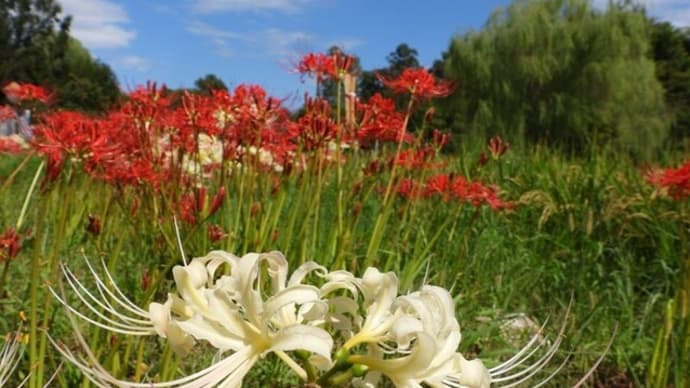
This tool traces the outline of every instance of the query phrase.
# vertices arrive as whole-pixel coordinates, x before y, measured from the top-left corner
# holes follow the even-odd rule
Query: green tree
[[[61,8],[56,0],[0,0],[0,85],[12,81],[28,82],[48,87],[56,93],[56,102],[59,107],[93,112],[105,110],[118,100],[120,93],[115,75],[109,66],[94,59],[79,41],[69,36],[70,16],[65,17],[61,16]]]
[[[394,78],[398,76],[407,68],[417,68],[421,66],[417,58],[418,54],[417,50],[404,43],[402,43],[397,46],[395,50],[389,54],[386,58],[388,62],[388,67],[384,70],[387,76]]]
[[[122,95],[115,74],[108,65],[93,58],[88,50],[84,48],[78,40],[70,38],[65,56],[66,71],[63,77],[55,81],[58,96],[57,101],[58,105],[63,108],[91,112],[104,112],[119,100]]]
[[[405,43],[401,43],[392,52],[387,55],[386,59],[388,63],[388,67],[362,71],[358,83],[358,95],[365,101],[375,94],[378,93],[384,94],[388,97],[393,97],[387,91],[376,75],[379,74],[388,78],[394,78],[399,76],[405,68],[415,68],[420,66],[419,62],[417,58],[418,53],[416,49],[412,48]]]
[[[657,76],[664,88],[666,103],[672,115],[672,121],[670,139],[673,144],[682,144],[682,140],[690,137],[690,29],[679,29],[666,22],[651,21],[651,31],[652,57],[655,62]]]
[[[206,94],[210,94],[214,90],[228,90],[227,86],[222,79],[213,74],[208,74],[203,77],[196,80],[195,83],[195,88],[197,92]]]
[[[457,37],[451,43],[445,63],[445,73],[458,81],[460,87],[453,97],[443,103],[441,111],[456,130],[487,135],[498,133],[522,136],[530,140],[554,142],[576,151],[582,151],[595,144],[606,142],[639,155],[648,155],[661,144],[668,130],[668,119],[661,86],[655,76],[654,63],[649,57],[648,23],[643,13],[624,6],[612,6],[605,12],[595,12],[588,0],[517,0],[505,9],[495,11],[482,30]]]
[[[58,3],[52,0],[0,0],[0,83],[5,83],[9,81],[20,81],[36,83],[52,83],[66,73],[65,54],[67,47],[69,26],[71,21],[71,17],[60,17],[61,9]]]

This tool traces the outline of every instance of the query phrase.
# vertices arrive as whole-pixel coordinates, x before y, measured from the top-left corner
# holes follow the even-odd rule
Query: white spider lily
[[[136,383],[116,379],[101,366],[79,334],[79,339],[89,357],[89,362],[82,361],[70,351],[54,344],[66,358],[81,369],[91,381],[100,386],[141,387],[205,387],[218,385],[225,387],[240,386],[243,378],[255,362],[271,351],[285,362],[304,380],[308,374],[284,352],[304,349],[329,364],[333,340],[325,330],[315,325],[324,322],[327,305],[320,297],[320,289],[301,283],[312,272],[324,277],[325,269],[316,263],[307,263],[298,268],[288,280],[287,262],[281,253],[249,254],[241,258],[224,252],[215,251],[204,257],[195,259],[188,265],[174,267],[173,274],[179,295],[170,295],[164,304],[152,303],[147,311],[137,308],[113,285],[116,292],[110,292],[92,268],[99,293],[105,301],[100,301],[79,282],[71,271],[63,267],[63,271],[68,282],[77,295],[99,319],[93,319],[70,306],[53,291],[63,305],[71,312],[97,326],[129,334],[157,334],[168,339],[173,348],[184,353],[192,338],[206,341],[219,350],[219,355],[229,355],[205,369],[187,377],[163,383]],[[270,297],[264,297],[262,290],[261,268],[264,262],[267,266]],[[131,313],[143,318],[136,321],[130,316],[115,311],[111,298]],[[215,272],[224,264],[229,265],[230,275],[223,275],[215,279]],[[104,315],[96,306],[108,312]]]
[[[544,368],[559,348],[566,328],[564,323],[556,340],[549,344],[542,335],[543,327],[517,354],[501,364],[488,370],[480,360],[467,360],[457,349],[461,340],[460,326],[456,317],[453,299],[446,289],[428,285],[408,295],[398,296],[398,280],[394,273],[383,273],[375,268],[368,268],[360,279],[345,271],[328,272],[322,265],[311,262],[305,263],[289,275],[287,259],[277,251],[263,254],[252,253],[240,257],[221,251],[213,252],[172,269],[177,291],[169,294],[165,303],[151,303],[146,310],[139,308],[126,298],[106,270],[102,279],[87,261],[88,269],[95,280],[96,292],[89,291],[68,268],[62,266],[64,277],[75,295],[88,311],[79,311],[51,289],[67,310],[78,340],[87,357],[83,359],[49,338],[60,353],[84,372],[85,376],[99,387],[116,386],[130,388],[159,387],[195,388],[240,386],[244,377],[255,363],[268,353],[273,353],[284,362],[309,386],[341,385],[348,379],[357,386],[374,387],[384,375],[397,387],[420,387],[487,388],[491,385],[511,387],[524,383]],[[117,379],[101,366],[79,331],[73,315],[97,326],[120,333],[135,335],[157,335],[167,339],[174,352],[186,354],[197,341],[206,341],[218,351],[214,363],[205,369],[173,381],[153,383],[131,382]],[[318,276],[320,288],[306,283],[311,275]],[[542,386],[559,371],[565,362],[550,375],[535,386]],[[331,361],[335,337],[340,345]],[[291,350],[299,358],[299,362],[290,357]]]
[[[488,373],[492,384],[497,387],[507,388],[517,386],[524,383],[529,380],[546,366],[553,357],[561,345],[564,336],[567,320],[571,306],[569,305],[564,319],[556,340],[548,346],[545,352],[534,362],[530,361],[537,352],[549,342],[543,337],[544,323],[523,348],[510,358],[497,366],[488,369]],[[461,373],[450,374],[443,380],[443,384],[449,387],[457,388],[472,387],[467,382],[468,376]],[[567,357],[551,374],[544,379],[532,385],[534,387],[541,387],[553,378],[562,368],[567,363],[568,359]]]
[[[106,264],[102,262],[107,281],[107,284],[97,273],[85,257],[86,263],[96,285],[97,296],[80,282],[75,274],[69,270],[66,265],[61,264],[61,269],[68,284],[74,293],[90,313],[84,313],[73,307],[51,287],[48,288],[54,296],[67,310],[94,325],[113,332],[130,335],[151,335],[157,333],[150,313],[140,308],[130,301],[118,287],[107,270]]]
[[[387,350],[382,353],[371,353],[364,355],[354,355],[347,358],[350,362],[368,366],[370,370],[377,371],[385,375],[398,387],[421,387],[422,383],[434,387],[442,387],[448,375],[458,376],[463,386],[477,388],[489,387],[491,379],[488,371],[479,360],[467,361],[457,350],[461,337],[459,325],[455,317],[453,300],[447,290],[439,287],[424,286],[421,290],[408,295],[397,297],[389,308],[395,313],[389,313],[394,319],[385,336],[387,342],[380,344]],[[398,354],[401,357],[391,357]],[[392,342],[395,346],[387,345]]]
[[[398,280],[394,273],[381,273],[377,268],[369,267],[365,272],[360,281],[355,283],[359,286],[364,298],[364,306],[366,313],[363,325],[357,334],[356,334],[345,343],[343,347],[347,350],[361,343],[377,343],[384,339],[386,334],[397,318],[391,308],[397,296],[398,290]]]

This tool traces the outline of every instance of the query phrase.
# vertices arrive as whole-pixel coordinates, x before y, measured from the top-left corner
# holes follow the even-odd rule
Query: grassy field
[[[172,216],[178,216],[181,244],[188,257],[202,256],[216,248],[237,254],[278,250],[286,255],[291,268],[312,259],[331,270],[344,269],[360,275],[370,266],[398,274],[401,294],[430,283],[451,290],[462,332],[460,351],[468,358],[480,357],[489,368],[513,354],[546,322],[543,334],[552,342],[563,324],[566,336],[555,357],[535,379],[544,378],[564,360],[569,360],[549,385],[562,386],[579,381],[605,351],[612,336],[613,345],[587,384],[599,386],[644,386],[664,368],[677,387],[687,382],[687,344],[682,338],[683,322],[667,312],[680,287],[682,262],[689,256],[683,241],[688,218],[687,202],[673,200],[666,192],[648,183],[643,168],[618,153],[602,150],[585,157],[569,157],[547,146],[515,146],[480,163],[481,153],[491,155],[484,139],[458,139],[454,152],[442,152],[435,148],[415,164],[390,162],[401,155],[397,144],[355,149],[337,147],[329,153],[304,151],[302,165],[284,169],[266,164],[257,153],[246,152],[241,163],[229,163],[204,175],[196,169],[198,181],[175,180],[175,174],[157,183],[126,184],[96,175],[84,157],[66,159],[55,175],[51,175],[51,161],[29,153],[0,155],[0,231],[16,225],[34,177],[38,178],[19,229],[21,248],[15,258],[3,260],[0,332],[11,332],[19,326],[26,335],[25,350],[12,382],[19,382],[31,371],[30,386],[40,386],[60,367],[54,386],[75,387],[83,380],[78,369],[63,360],[47,339],[47,334],[73,349],[79,348],[64,310],[46,288],[64,283],[59,264],[64,263],[87,285],[90,279],[83,257],[96,264],[101,258],[126,296],[144,309],[151,301],[163,301],[172,288],[172,266],[182,264]],[[203,343],[185,358],[175,356],[164,341],[108,333],[80,321],[83,334],[105,368],[118,377],[160,382],[207,366],[214,354]],[[263,358],[244,380],[247,386],[292,385],[298,382],[274,356]],[[446,185],[459,177],[483,195],[462,197]],[[662,163],[673,166],[680,161],[670,157]],[[666,360],[666,367],[652,361],[653,356]],[[524,325],[510,332],[509,328],[516,321]],[[67,291],[68,299],[78,306],[78,300]],[[667,333],[671,340],[656,342]],[[420,143],[408,149],[426,149]]]

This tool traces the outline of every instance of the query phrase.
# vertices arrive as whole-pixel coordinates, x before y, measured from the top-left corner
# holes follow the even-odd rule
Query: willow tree
[[[463,131],[488,135],[498,133],[523,136],[532,140],[553,142],[581,151],[594,143],[610,142],[638,154],[647,154],[661,144],[669,127],[661,87],[655,76],[654,62],[647,57],[649,49],[648,25],[643,13],[622,7],[611,7],[605,12],[595,11],[588,0],[517,0],[506,8],[495,11],[482,29],[453,39],[445,56],[445,76],[456,79],[461,88],[445,103],[442,110],[455,127]]]

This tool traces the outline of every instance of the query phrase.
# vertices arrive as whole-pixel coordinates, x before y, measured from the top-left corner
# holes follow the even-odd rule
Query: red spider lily
[[[201,133],[211,136],[217,135],[220,131],[216,124],[217,120],[214,116],[215,111],[210,97],[191,93],[185,91],[182,96],[181,101],[181,105],[178,109],[171,110],[167,113],[165,122],[171,136],[172,141],[170,145],[175,149],[182,149],[189,153],[195,153],[198,149],[198,135]]]
[[[393,100],[386,98],[377,93],[366,103],[357,103],[356,108],[359,117],[358,124],[358,129],[356,135],[360,144],[366,147],[376,141],[389,142],[412,141],[413,137],[408,133],[404,127],[404,116],[395,110],[395,104]]]
[[[0,263],[6,260],[10,260],[18,255],[21,246],[19,236],[17,232],[14,228],[10,227],[0,236]]]
[[[450,199],[451,187],[451,177],[447,174],[441,174],[429,178],[424,185],[423,196],[428,197],[434,195],[440,195],[444,201],[448,201]]]
[[[109,140],[107,130],[102,129],[103,121],[92,119],[76,112],[58,111],[44,117],[43,122],[34,129],[34,137],[32,141],[34,148],[48,158],[48,177],[54,179],[58,176],[65,160],[70,159],[78,160],[84,163],[84,167],[89,171],[93,171],[101,161],[111,159],[118,151],[117,147]]]
[[[498,195],[497,189],[492,186],[486,186],[480,182],[476,181],[472,182],[461,176],[460,176],[453,179],[450,186],[452,192],[456,199],[470,203],[476,207],[483,205],[488,205],[494,210],[509,209],[513,207],[513,204],[501,200]]]
[[[96,236],[100,235],[101,229],[101,224],[100,220],[97,216],[90,214],[88,216],[88,223],[86,227],[86,230],[93,235]]]
[[[396,93],[404,94],[409,93],[413,98],[424,99],[439,97],[445,97],[452,93],[454,88],[452,83],[448,81],[437,81],[434,76],[425,69],[421,68],[406,68],[398,78],[394,79],[387,78],[381,74],[376,74],[377,78],[386,86],[390,88]]]
[[[432,147],[428,146],[420,149],[413,149],[403,150],[395,156],[391,162],[393,165],[410,170],[433,169],[443,167],[444,163],[440,162],[434,163],[432,160],[436,154],[436,150]]]
[[[363,168],[363,172],[365,176],[375,176],[382,172],[384,168],[384,163],[378,160],[371,160],[368,165]]]
[[[221,135],[224,141],[229,144],[224,148],[230,152],[238,146],[252,146],[259,147],[263,145],[263,141],[269,139],[275,139],[276,133],[284,130],[290,113],[281,106],[281,100],[269,96],[263,88],[257,85],[240,85],[234,90],[231,100],[231,104],[223,109],[224,113],[231,123],[226,125],[226,129]]]
[[[11,82],[6,85],[2,89],[8,100],[14,103],[18,103],[24,101],[38,101],[48,105],[52,100],[52,94],[42,87],[28,83],[23,83]]]
[[[315,99],[307,98],[305,103],[306,113],[294,123],[290,123],[288,129],[288,134],[292,137],[296,138],[305,150],[310,151],[322,148],[329,142],[336,139],[338,133],[339,127],[332,115],[332,110],[327,100],[318,98]]]
[[[211,198],[209,203],[208,189],[201,187],[192,192],[182,196],[179,205],[179,212],[181,219],[190,224],[196,224],[200,218],[202,219],[213,215],[222,205],[226,195],[226,191],[225,187],[221,187],[215,195]]]
[[[0,121],[10,120],[16,118],[16,113],[14,109],[10,106],[6,105],[0,105]]]
[[[12,137],[6,137],[2,136],[4,137],[0,137],[0,154],[4,153],[11,154],[19,154],[23,152],[23,146],[17,140]]]
[[[437,130],[433,130],[432,135],[432,141],[435,147],[439,149],[443,148],[448,142],[450,139],[450,135],[449,133],[445,133]]]
[[[333,76],[337,79],[342,79],[345,75],[350,73],[350,70],[353,65],[355,61],[353,56],[348,55],[344,53],[337,48],[331,55],[334,65],[334,72]]]
[[[479,156],[477,162],[480,167],[482,167],[486,165],[488,163],[489,159],[486,155],[486,154],[482,152]]]
[[[657,186],[668,189],[671,197],[676,200],[681,200],[690,196],[690,161],[686,161],[683,165],[675,169],[671,168],[666,169],[659,172],[649,172],[647,178],[649,182]]]
[[[416,181],[406,178],[401,181],[397,187],[397,194],[401,197],[407,199],[412,199],[417,198],[420,194],[421,190],[419,185]]]
[[[504,142],[500,136],[495,136],[490,138],[488,142],[488,149],[491,156],[493,160],[498,160],[504,154],[508,151],[510,147],[510,143]]]
[[[219,241],[228,236],[229,235],[225,232],[221,226],[214,224],[210,224],[207,228],[208,237],[212,243],[215,243]]]
[[[428,178],[421,191],[421,195],[424,197],[440,196],[444,202],[453,199],[462,202],[468,203],[476,207],[484,205],[488,205],[494,210],[508,209],[513,207],[513,204],[504,201],[500,199],[496,188],[492,186],[487,186],[477,181],[469,181],[465,178],[461,176],[453,177],[452,174],[440,174]]]
[[[319,83],[328,76],[334,76],[336,67],[335,66],[334,57],[323,53],[308,53],[303,56],[298,63],[295,70],[303,76],[306,75],[316,79]]]
[[[197,202],[193,194],[188,194],[183,196],[180,200],[179,206],[179,210],[180,218],[184,221],[192,225],[197,223],[197,217],[198,211],[197,206]]]
[[[150,286],[151,282],[151,278],[150,273],[148,269],[146,269],[143,273],[141,277],[141,281],[140,282],[142,290],[147,291]]]

